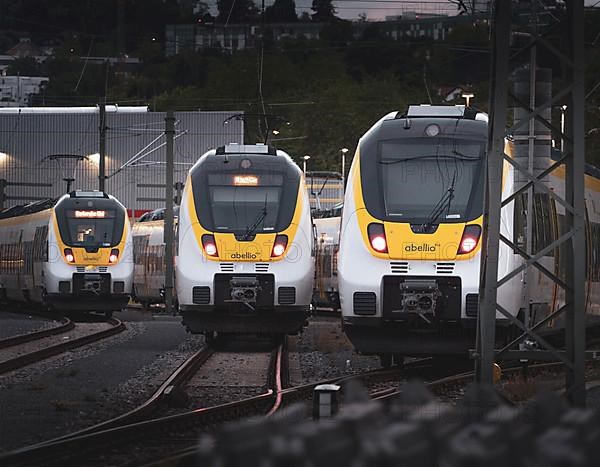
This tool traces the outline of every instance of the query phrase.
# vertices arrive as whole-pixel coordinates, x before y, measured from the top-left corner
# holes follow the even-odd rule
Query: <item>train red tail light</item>
[[[109,258],[109,263],[113,264],[117,262],[118,260],[119,254],[119,250],[117,249],[112,249]]]
[[[75,260],[72,249],[70,248],[65,248],[64,250],[64,254],[65,258],[68,263],[74,263],[75,261]]]
[[[371,245],[374,250],[380,253],[388,253],[387,241],[385,233],[384,225],[379,223],[372,223],[368,225],[368,234],[369,240]]]
[[[288,241],[288,239],[287,235],[277,235],[275,239],[274,245],[272,250],[271,257],[279,257],[283,255],[286,249]]]
[[[460,243],[457,254],[466,254],[470,253],[475,250],[478,244],[481,234],[481,227],[478,225],[466,225]]]
[[[207,256],[216,257],[218,256],[218,252],[214,235],[210,234],[204,234],[201,239],[204,250]]]

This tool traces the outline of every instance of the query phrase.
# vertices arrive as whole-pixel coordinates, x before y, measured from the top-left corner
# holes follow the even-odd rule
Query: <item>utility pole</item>
[[[585,374],[586,318],[585,284],[586,278],[584,175],[585,122],[584,53],[584,0],[566,1],[566,13],[553,18],[552,32],[562,32],[560,47],[555,47],[536,26],[529,34],[530,42],[515,52],[508,47],[511,34],[510,12],[511,2],[496,0],[492,56],[492,78],[490,90],[490,114],[486,203],[485,207],[477,340],[477,380],[484,383],[492,383],[492,367],[495,360],[506,358],[535,361],[552,359],[564,362],[566,397],[575,405],[584,406],[586,402]],[[565,209],[560,231],[549,238],[547,244],[523,247],[500,232],[500,211],[522,195],[528,194],[528,223],[535,221],[529,202],[536,191]],[[544,45],[546,52],[563,65],[561,89],[547,98],[539,91],[539,100],[532,95],[535,84],[540,91],[551,82],[550,74],[540,68],[529,70],[542,78],[545,73],[548,79],[529,78],[529,93],[516,92],[510,96],[520,110],[508,132],[514,139],[514,158],[503,153],[503,134],[507,116],[508,70],[511,62],[528,52],[532,68],[539,59],[532,48],[539,44]],[[517,309],[508,309],[497,301],[497,289],[533,267],[564,291],[564,304],[541,316],[520,316]],[[549,148],[549,135],[531,132],[535,122],[558,133],[565,142],[565,149],[560,159],[554,162],[545,153]],[[496,351],[495,333],[497,313],[522,333]],[[562,315],[564,319],[565,349],[558,348],[540,332],[547,324]],[[523,259],[512,269],[498,278],[499,246],[501,242]],[[514,168],[516,182],[513,193],[502,201],[502,172],[506,163]],[[557,130],[550,119],[550,108],[563,103],[567,108],[564,130]],[[565,169],[564,195],[546,184],[546,177],[559,168]],[[565,275],[558,272],[557,256],[553,267],[548,268],[545,259],[560,246]],[[537,347],[514,350],[525,340],[536,342]],[[542,206],[549,214],[551,208]]]
[[[509,2],[498,0],[496,6],[492,43],[494,61],[492,61],[492,73],[490,85],[490,116],[488,134],[488,157],[485,196],[486,200],[483,227],[479,308],[480,312],[478,316],[476,370],[477,378],[480,382],[489,383],[493,382],[493,365],[495,361],[495,332],[500,232],[500,219],[502,188],[502,180],[498,174],[502,174],[504,147],[504,140],[507,111],[506,103],[508,96],[507,84],[509,72],[511,6]],[[504,105],[493,105],[497,102],[504,103]]]
[[[6,195],[5,196],[5,191],[7,183],[8,182],[4,179],[0,179],[0,210],[4,210],[4,203]]]
[[[118,56],[122,58],[125,54],[125,11],[124,0],[118,0],[117,9],[117,40]]]
[[[105,159],[106,153],[106,111],[105,102],[99,103],[99,190],[105,193],[106,171]]]
[[[585,68],[584,45],[584,0],[567,2],[569,27],[567,32],[573,64],[570,68],[570,76],[573,86],[568,103],[566,114],[566,142],[565,149],[567,158],[566,165],[566,202],[574,208],[565,212],[567,228],[572,228],[573,235],[568,245],[568,256],[566,276],[567,282],[570,286],[566,293],[567,310],[565,324],[566,353],[569,361],[573,363],[573,367],[566,370],[566,379],[567,397],[573,403],[580,406],[585,406],[586,400],[585,371],[586,327],[585,270],[586,258],[584,178],[585,168]]]
[[[165,221],[164,226],[165,260],[166,264],[165,271],[165,282],[164,286],[165,292],[165,310],[167,314],[173,312],[173,282],[174,250],[173,246],[174,242],[174,219],[173,206],[174,152],[174,136],[175,132],[174,127],[175,119],[172,111],[168,111],[165,120],[166,127],[165,131],[166,143],[166,169],[165,192]]]

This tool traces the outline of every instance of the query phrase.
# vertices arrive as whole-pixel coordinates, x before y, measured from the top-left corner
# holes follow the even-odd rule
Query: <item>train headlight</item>
[[[207,256],[216,257],[218,256],[218,252],[215,240],[214,235],[210,234],[204,234],[201,239],[204,250]]]
[[[478,225],[467,225],[464,230],[458,250],[457,254],[467,254],[472,252],[477,247],[481,233],[481,227]]]
[[[64,250],[64,254],[65,258],[68,263],[74,263],[75,261],[75,259],[71,248],[65,248]]]
[[[373,249],[378,252],[383,253],[388,253],[387,242],[385,232],[384,225],[379,223],[372,223],[368,225],[368,235],[370,243]]]
[[[112,249],[109,258],[109,263],[113,264],[117,262],[118,261],[119,251],[118,249]]]
[[[271,257],[278,257],[283,255],[286,249],[288,241],[288,237],[285,235],[277,235],[275,239],[274,245],[272,250]]]

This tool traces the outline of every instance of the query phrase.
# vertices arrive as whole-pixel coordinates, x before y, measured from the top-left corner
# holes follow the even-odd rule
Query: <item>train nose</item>
[[[408,310],[415,310],[419,307],[419,302],[417,298],[413,296],[406,298],[404,302],[405,306]]]
[[[430,310],[432,307],[433,302],[431,298],[428,296],[421,296],[418,301],[419,308],[423,310]]]

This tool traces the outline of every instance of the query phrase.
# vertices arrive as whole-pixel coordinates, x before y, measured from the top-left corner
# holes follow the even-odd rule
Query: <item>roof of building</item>
[[[5,52],[7,53],[5,54],[17,57],[33,57],[43,55],[43,50],[34,44],[27,38],[23,38],[14,46]]]

